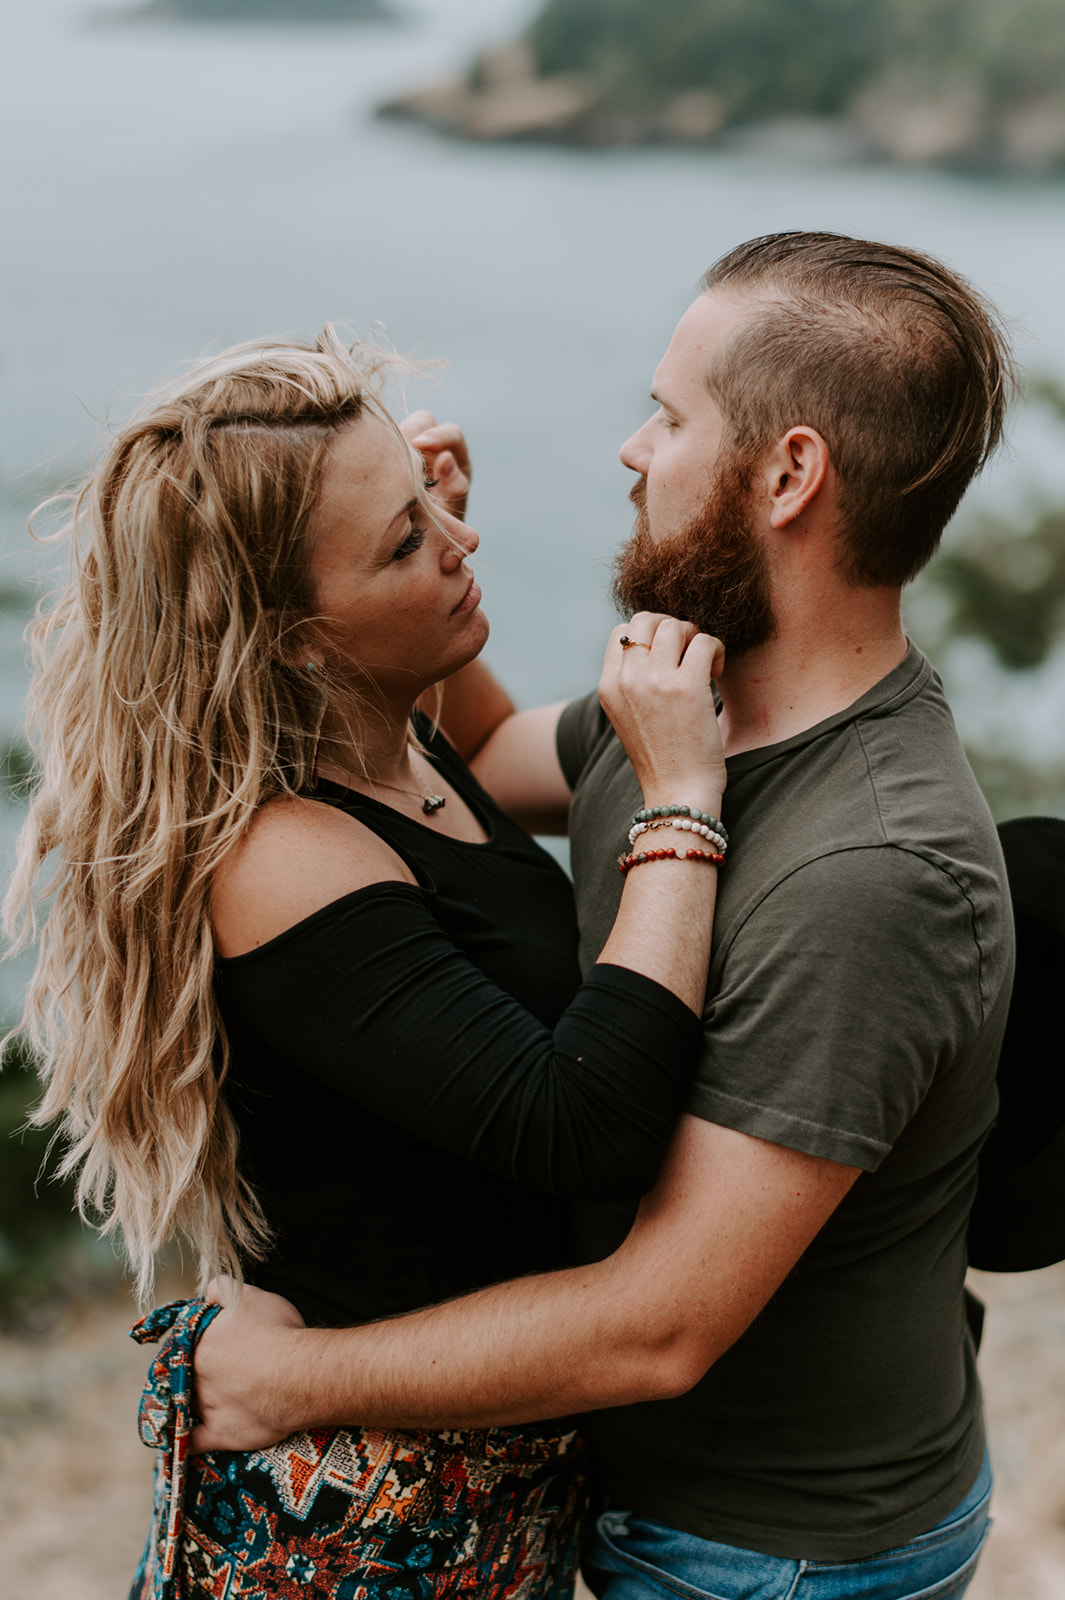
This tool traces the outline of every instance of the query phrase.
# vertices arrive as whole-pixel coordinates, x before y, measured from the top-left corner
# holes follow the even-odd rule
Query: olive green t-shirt
[[[996,1111],[994,1076],[1012,976],[1012,923],[996,832],[961,748],[937,677],[914,647],[896,669],[847,710],[782,743],[730,758],[723,815],[731,840],[719,887],[703,1051],[687,1106],[697,1116],[794,1149],[862,1168],[856,1184],[750,1329],[687,1396],[600,1413],[589,1420],[612,1503],[700,1536],[786,1558],[831,1561],[861,1558],[925,1532],[960,1502],[976,1478],[985,1451],[980,1396],[964,1308],[965,1232],[980,1146]],[[593,694],[564,711],[557,745],[574,794],[571,837],[584,966],[594,963],[615,914],[622,884],[616,864],[640,797],[633,773]],[[631,1208],[584,1207],[579,1227],[586,1260],[609,1253],[631,1222]]]

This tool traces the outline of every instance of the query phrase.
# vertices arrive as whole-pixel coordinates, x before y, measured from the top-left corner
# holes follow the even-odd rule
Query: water
[[[5,239],[0,302],[0,475],[10,490],[0,535],[0,581],[33,568],[20,502],[44,464],[56,471],[87,459],[102,418],[123,415],[147,386],[193,354],[240,338],[314,330],[330,317],[364,332],[382,322],[400,348],[451,362],[437,393],[410,397],[466,424],[477,462],[473,517],[483,536],[480,574],[494,630],[489,656],[526,704],[575,693],[593,681],[610,612],[602,597],[611,556],[630,521],[616,445],[644,419],[652,370],[705,264],[741,238],[788,227],[826,228],[908,242],[941,255],[972,277],[1014,321],[1023,360],[1065,379],[1065,313],[1059,284],[1065,245],[1065,185],[810,164],[801,153],[593,152],[467,145],[369,116],[376,100],[463,64],[475,47],[510,36],[531,9],[526,0],[421,0],[401,28],[97,27],[84,0],[0,0]],[[957,690],[964,718],[1042,751],[1061,746],[1062,659],[1044,673],[1038,693],[1005,685],[970,651]],[[1018,428],[1016,448],[981,492],[999,505],[1055,489],[1061,438],[1035,417]],[[0,626],[0,738],[17,721],[23,678],[16,626]]]

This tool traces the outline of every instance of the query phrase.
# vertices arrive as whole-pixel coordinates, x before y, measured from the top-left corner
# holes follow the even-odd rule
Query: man
[[[995,1113],[994,1070],[1011,985],[1011,929],[996,838],[932,670],[901,633],[900,589],[930,557],[965,488],[1000,439],[1010,359],[988,308],[943,266],[913,252],[825,235],[788,234],[744,244],[710,270],[655,376],[656,413],[621,451],[637,478],[637,532],[618,565],[617,598],[628,611],[678,613],[725,642],[721,721],[728,763],[729,855],[721,876],[702,1061],[661,1177],[634,1219],[599,1206],[581,1219],[584,1266],[508,1284],[369,1329],[302,1331],[251,1295],[229,1328],[205,1342],[200,1385],[208,1422],[197,1443],[254,1444],[318,1422],[471,1427],[588,1410],[610,1502],[590,1556],[598,1587],[613,1600],[651,1594],[957,1596],[971,1577],[984,1531],[989,1483],[973,1348],[964,1313],[965,1230],[980,1146]],[[540,819],[569,800],[584,962],[595,961],[621,886],[615,863],[640,798],[629,767],[594,699],[517,715],[476,666],[454,685],[448,721],[505,807]]]

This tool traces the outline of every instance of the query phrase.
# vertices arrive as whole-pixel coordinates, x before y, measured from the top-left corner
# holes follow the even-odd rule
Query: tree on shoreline
[[[712,99],[718,119],[706,132],[790,115],[850,119],[872,149],[900,159],[938,159],[980,166],[1026,166],[1043,169],[1065,164],[1065,9],[1058,0],[657,0],[653,8],[640,0],[547,0],[526,33],[539,77],[580,75],[595,87],[601,108],[639,114],[696,93]],[[909,129],[894,126],[909,115]]]

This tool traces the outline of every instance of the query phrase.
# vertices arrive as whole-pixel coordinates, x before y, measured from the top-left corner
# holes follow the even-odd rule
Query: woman
[[[44,778],[22,840],[8,914],[27,937],[46,857],[52,874],[25,1021],[47,1081],[38,1121],[62,1118],[81,1199],[121,1232],[142,1296],[151,1284],[153,1252],[175,1235],[194,1249],[203,1274],[245,1271],[320,1324],[375,1319],[567,1259],[565,1196],[640,1193],[652,1182],[697,1044],[721,839],[709,820],[725,783],[710,683],[717,644],[670,619],[641,618],[641,649],[609,648],[602,688],[651,807],[683,807],[710,838],[705,849],[640,851],[601,962],[579,987],[569,886],[554,864],[493,805],[416,703],[478,654],[489,631],[468,562],[478,537],[428,493],[434,486],[379,399],[386,359],[324,333],[314,346],[245,346],[203,366],[123,429],[74,505],[72,582],[39,628],[32,712]],[[565,1422],[464,1436],[325,1429],[252,1456],[208,1455],[191,1464],[184,1530],[162,1561],[152,1539],[134,1593],[561,1596],[570,1589],[582,1498],[580,1441]],[[176,1385],[188,1352],[173,1348],[156,1371]],[[177,1488],[155,1531],[178,1530]]]

